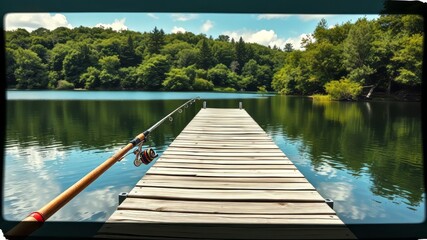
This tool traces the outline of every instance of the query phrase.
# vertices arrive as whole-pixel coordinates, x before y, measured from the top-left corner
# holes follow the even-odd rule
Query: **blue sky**
[[[40,27],[51,29],[62,26],[71,28],[80,26],[93,27],[97,27],[101,26],[114,28],[114,30],[127,29],[135,31],[145,32],[152,31],[155,26],[162,29],[167,33],[182,31],[189,31],[197,34],[202,33],[215,38],[221,34],[225,34],[236,39],[241,37],[248,42],[254,42],[265,45],[276,46],[283,47],[287,43],[292,43],[295,48],[299,48],[301,38],[307,34],[312,33],[321,18],[326,18],[329,27],[349,21],[354,22],[359,18],[364,17],[371,19],[377,18],[379,15],[300,15],[278,14],[235,14],[191,13],[182,14],[176,13],[27,13],[23,14],[8,14],[5,18],[5,30],[12,30],[18,28],[24,28],[30,31]]]

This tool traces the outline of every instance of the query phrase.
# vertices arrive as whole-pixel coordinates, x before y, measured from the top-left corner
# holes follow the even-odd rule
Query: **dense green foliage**
[[[51,31],[41,28],[31,32],[21,29],[6,32],[6,80],[9,88],[29,89],[64,88],[63,83],[59,86],[60,81],[66,81],[68,89],[72,84],[75,88],[96,89],[180,90],[206,90],[223,89],[241,91],[269,91],[274,90],[285,94],[306,95],[325,93],[325,85],[333,80],[346,78],[361,85],[365,91],[376,89],[389,92],[421,86],[423,19],[418,15],[384,15],[375,20],[360,19],[354,23],[349,22],[329,27],[323,18],[319,23],[313,33],[301,41],[305,50],[295,50],[291,44],[286,44],[283,50],[276,47],[272,48],[252,43],[246,43],[242,38],[232,39],[225,35],[220,35],[217,39],[209,38],[202,34],[185,33],[165,34],[163,30],[156,27],[150,32],[121,31],[117,32],[110,29],[80,27],[72,29],[61,27]]]
[[[69,81],[63,80],[59,80],[58,83],[57,90],[70,90],[74,89],[74,84],[67,82]]]
[[[320,21],[313,34],[308,36],[302,41],[305,47],[305,51],[287,50],[288,54],[284,66],[275,73],[271,85],[274,90],[287,94],[302,94],[306,95],[325,93],[327,83],[335,80],[344,78],[364,86],[365,94],[371,90],[378,89],[387,93],[421,86],[421,77],[423,45],[423,17],[415,15],[384,15],[375,20],[369,21],[365,19],[360,19],[353,24],[349,22],[329,27],[324,19]],[[363,91],[353,91],[359,95]],[[329,89],[337,83],[333,82]],[[342,99],[342,97],[334,96],[334,98]],[[353,100],[357,96],[352,96]]]
[[[326,91],[333,100],[352,100],[356,99],[359,94],[360,94],[362,90],[362,86],[357,82],[351,81],[348,79],[343,79],[339,81],[332,81],[325,84],[325,89]]]
[[[190,90],[199,91],[210,91],[217,87],[230,91],[245,90],[254,90],[263,86],[272,91],[270,84],[272,73],[283,64],[285,57],[284,52],[257,44],[246,43],[241,39],[238,43],[223,34],[216,39],[208,38],[204,34],[197,35],[189,32],[173,34],[165,34],[163,30],[156,27],[150,32],[121,31],[117,32],[110,29],[81,27],[70,29],[61,27],[51,31],[41,28],[31,32],[21,29],[6,32],[6,42],[7,84],[9,88],[32,89],[67,89],[71,87],[89,89],[163,90],[182,91]]]

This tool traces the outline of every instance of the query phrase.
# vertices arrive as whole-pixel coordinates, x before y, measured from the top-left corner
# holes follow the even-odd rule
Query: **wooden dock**
[[[324,199],[244,109],[223,109],[207,108],[200,111],[130,192],[127,197],[98,232],[98,238],[150,239],[297,239],[331,239],[356,238],[337,216],[333,209],[326,204]]]

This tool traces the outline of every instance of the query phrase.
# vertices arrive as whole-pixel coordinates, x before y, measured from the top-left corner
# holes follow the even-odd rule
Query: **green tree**
[[[45,65],[47,62],[48,64],[49,58],[48,48],[47,50],[43,45],[37,44],[30,46],[30,50],[36,53]]]
[[[223,64],[218,64],[213,68],[209,69],[207,75],[207,80],[211,81],[215,86],[226,86],[227,84],[227,82],[228,74],[230,70]]]
[[[244,66],[242,70],[242,76],[244,76],[246,80],[245,83],[245,89],[248,90],[255,91],[257,88],[257,80],[259,68],[259,66],[255,60],[251,59],[244,65]]]
[[[42,89],[47,87],[48,83],[47,68],[45,64],[43,64],[41,59],[35,53],[30,50],[20,48],[16,50],[14,56],[15,56],[16,66],[14,73],[17,83],[16,87],[20,89]]]
[[[48,71],[48,88],[51,89],[55,89],[57,86],[58,81],[61,80],[61,77],[59,73],[55,71]]]
[[[120,79],[119,72],[120,64],[120,60],[117,55],[113,56],[108,56],[104,57],[99,60],[99,64],[101,68],[101,73],[100,71],[99,77],[101,85],[101,87],[109,89],[118,88],[120,85]]]
[[[322,18],[317,25],[314,31],[313,36],[316,40],[317,42],[328,41],[329,41],[328,34],[328,28],[327,21],[323,18]]]
[[[290,43],[286,43],[284,49],[285,52],[291,52],[295,49],[293,49],[293,45]]]
[[[235,48],[236,60],[238,63],[238,65],[243,67],[248,59],[247,47],[246,47],[245,43],[242,38],[243,37],[240,37],[238,42],[235,44]],[[242,69],[240,68],[239,70],[237,67],[236,72],[240,74]]]
[[[145,61],[140,65],[138,67],[135,74],[136,78],[136,87],[141,89],[148,90],[159,90],[162,86],[162,82],[166,79],[166,74],[170,68],[170,64],[168,61],[166,56],[158,55],[153,55],[151,58]]]
[[[309,66],[309,58],[306,56],[310,53],[307,50],[303,52],[301,51],[294,51],[289,54],[286,60],[285,64],[279,71],[274,74],[272,84],[272,88],[277,91],[283,94],[295,95],[306,94],[311,94],[315,91],[317,86],[315,82],[311,79],[310,75]]]
[[[178,59],[177,60],[177,66],[182,67],[186,67],[195,64],[197,64],[199,55],[199,50],[195,48],[190,48],[192,49],[184,49],[177,54]]]
[[[165,90],[179,91],[188,90],[192,90],[192,87],[193,83],[190,78],[186,74],[185,70],[184,69],[172,68],[166,75],[166,79],[162,84]]]
[[[245,65],[242,70],[242,74],[245,78],[245,88],[246,90],[255,91],[258,89],[258,86],[262,86],[266,87],[267,86],[269,87],[271,83],[273,74],[272,73],[271,68],[265,65],[259,65],[254,59],[250,59]]]
[[[58,85],[56,89],[59,90],[70,90],[74,89],[74,85],[73,84],[68,82],[65,80],[59,80],[58,83]]]
[[[261,93],[267,93],[268,92],[265,86],[261,86],[257,87],[258,91],[256,92]]]
[[[94,44],[96,51],[102,56],[107,56],[120,55],[123,48],[122,42],[121,39],[120,39],[116,37],[112,37],[110,38],[104,39]]]
[[[37,45],[41,45],[47,49],[52,49],[54,45],[53,42],[49,33],[45,33],[47,34],[43,36],[36,35],[38,36],[35,36],[33,35],[36,30],[31,33],[32,35],[30,38],[31,44],[32,46]]]
[[[343,62],[345,66],[349,72],[348,78],[353,81],[358,82],[362,84],[369,84],[374,80],[370,78],[375,72],[375,68],[373,67],[375,59],[373,55],[372,46],[374,39],[374,30],[371,23],[369,23],[367,19],[363,18],[358,20],[352,27],[349,32],[348,36],[344,43]]]
[[[141,64],[141,57],[137,55],[136,51],[135,50],[135,46],[134,41],[131,35],[129,35],[127,39],[127,40],[126,44],[121,46],[120,54],[120,58],[121,66],[124,67],[137,66],[140,62]]]
[[[13,49],[24,48],[22,49],[27,49],[31,46],[30,34],[27,30],[19,28],[18,29],[11,31],[7,31],[5,35],[6,39],[6,47],[9,47]]]
[[[96,68],[92,66],[90,67],[88,67],[85,73],[83,73],[80,77],[80,82],[85,85],[84,86],[85,89],[96,89],[100,87],[101,86],[101,82],[99,77],[100,75],[100,71]]]
[[[420,34],[415,34],[411,36],[404,37],[401,41],[403,47],[394,54],[392,61],[400,68],[396,69],[397,73],[396,79],[399,83],[411,86],[420,86],[422,82],[422,72],[423,40],[423,36]]]
[[[196,75],[196,78],[208,79],[207,78],[208,71],[207,71],[203,69],[196,69],[195,71]]]
[[[16,67],[15,54],[15,50],[14,50],[10,48],[6,47],[5,51],[6,63],[5,61],[6,67],[6,77],[7,87],[9,88],[15,86],[17,82],[16,81],[15,75],[14,73],[17,66]]]
[[[63,62],[68,53],[72,51],[73,49],[70,42],[70,44],[56,44],[50,53],[49,64],[48,62],[49,69],[58,72],[62,71],[63,67]]]
[[[199,78],[195,78],[195,80],[192,87],[194,91],[210,91],[214,89],[214,84],[211,82],[205,79]]]
[[[211,48],[208,43],[206,39],[203,39],[201,43],[198,60],[198,66],[199,68],[208,69],[214,64],[212,50],[211,52]]]
[[[332,81],[326,84],[325,87],[326,92],[330,95],[333,100],[356,100],[357,98],[360,94],[362,90],[362,86],[359,83],[351,81],[348,79],[343,79],[339,81]]]
[[[158,30],[156,26],[151,33],[150,33],[147,44],[147,49],[150,54],[159,54],[161,49],[163,46],[165,42],[164,37],[165,39],[165,34],[163,30],[162,29]]]
[[[319,88],[322,88],[323,85],[333,79],[338,79],[347,73],[341,63],[342,61],[341,51],[335,46],[328,41],[322,41],[312,45],[314,46],[307,52],[305,57],[309,59],[310,76],[311,74],[313,81],[319,82],[318,83]]]
[[[70,40],[72,40],[72,34],[73,30],[70,29],[65,27],[59,27],[51,31],[53,43],[56,44],[61,43],[65,43]]]
[[[416,15],[382,15],[375,23],[377,27],[376,36],[375,40],[373,44],[373,49],[376,60],[376,73],[374,77],[383,81],[387,93],[390,94],[392,89],[393,84],[397,89],[416,86],[421,82],[421,71],[422,41],[420,36],[423,34],[421,25],[423,21],[421,17]],[[413,38],[419,40],[410,41]]]
[[[230,37],[227,35],[219,35],[217,39],[218,41],[229,42],[230,41]]]
[[[31,34],[36,36],[43,37],[48,37],[50,34],[50,30],[49,30],[45,28],[41,27],[33,31],[32,32]]]
[[[231,87],[235,89],[241,90],[242,92],[245,88],[246,90],[246,85],[244,81],[243,82],[243,77],[232,71],[229,71],[227,75],[227,81],[226,85]]]
[[[229,66],[235,58],[235,54],[233,46],[228,42],[218,41],[214,43],[212,48],[213,56],[216,60],[217,63],[220,63]]]
[[[166,44],[162,49],[161,52],[162,55],[170,55],[170,56],[175,62],[178,58],[178,56],[176,55],[180,54],[178,53],[185,49],[192,49],[193,47],[192,45],[186,42],[175,40],[174,42]]]
[[[80,84],[79,79],[80,81],[80,75],[85,72],[88,67],[94,65],[95,59],[91,56],[91,52],[89,46],[85,44],[81,44],[75,49],[68,53],[65,57],[63,63],[63,71],[65,79],[69,82],[73,83],[77,88],[84,87],[84,85]]]
[[[136,78],[137,80],[136,73],[136,67],[129,67],[125,68],[120,68],[119,71],[121,78],[120,84],[122,89],[132,89],[136,88]]]

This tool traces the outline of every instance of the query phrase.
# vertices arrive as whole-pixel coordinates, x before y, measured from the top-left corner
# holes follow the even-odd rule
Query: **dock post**
[[[329,207],[333,209],[334,203],[335,202],[331,199],[327,198],[325,199],[325,203],[327,203]]]
[[[242,102],[239,102],[239,109],[240,109],[244,108],[242,106]]]
[[[129,193],[124,192],[121,192],[119,195],[119,204],[117,205],[120,205],[126,198],[128,194]]]
[[[206,101],[204,101],[203,104],[203,109],[206,109]]]

